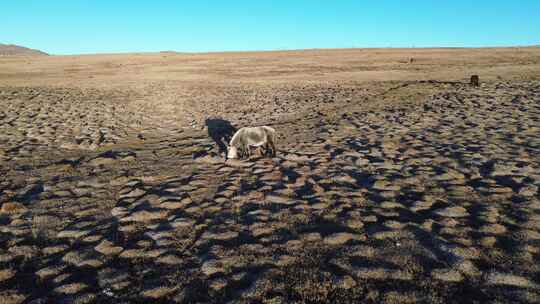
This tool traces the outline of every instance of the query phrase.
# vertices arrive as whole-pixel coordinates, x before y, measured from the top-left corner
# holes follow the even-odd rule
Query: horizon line
[[[283,52],[308,51],[325,50],[356,50],[397,49],[411,49],[409,50],[418,49],[481,49],[528,48],[540,47],[540,43],[538,44],[495,45],[485,46],[422,46],[418,47],[414,46],[406,47],[399,46],[373,47],[325,47],[303,48],[286,48],[264,49],[256,50],[250,49],[244,50],[240,49],[236,50],[222,50],[200,51],[178,51],[174,50],[146,51],[132,51],[104,52],[72,53],[60,54],[50,53],[41,49],[33,47],[27,47],[19,44],[9,43],[0,43],[1,44],[9,46],[16,46],[26,48],[37,51],[43,52],[50,56],[68,56],[101,55],[146,54],[169,53],[192,55],[217,54],[228,53],[260,53]]]

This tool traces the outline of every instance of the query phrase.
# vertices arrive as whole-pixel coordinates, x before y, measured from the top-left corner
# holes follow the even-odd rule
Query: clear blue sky
[[[40,49],[53,54],[65,54],[175,50],[188,52],[317,48],[377,47],[411,47],[444,46],[459,47],[527,45],[540,44],[540,0],[371,0],[272,0],[230,1],[186,0],[171,1],[75,0],[66,1],[26,0],[4,0],[0,6],[0,43],[10,43]]]

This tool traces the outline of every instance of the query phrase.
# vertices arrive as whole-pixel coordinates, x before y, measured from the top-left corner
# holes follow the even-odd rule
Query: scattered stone
[[[168,215],[167,211],[160,211],[162,210],[155,211],[151,211],[143,210],[134,213],[130,216],[122,218],[120,221],[123,222],[127,222],[131,221],[138,222],[150,222],[154,220],[161,220],[166,219]]]
[[[129,182],[129,178],[125,176],[121,176],[121,177],[116,178],[110,181],[110,184],[113,186],[119,186],[124,185]]]
[[[81,238],[89,234],[90,232],[91,231],[81,230],[64,230],[60,232],[57,235],[58,238],[75,238],[73,239]]]
[[[365,237],[361,235],[357,235],[350,233],[343,232],[339,233],[335,233],[324,238],[324,242],[327,244],[332,245],[342,245],[350,241],[355,240],[365,240]]]
[[[279,266],[280,267],[285,267],[294,264],[297,260],[298,259],[293,256],[288,255],[284,254],[286,255],[281,255],[275,263],[275,265]],[[296,246],[291,246],[287,245],[287,248],[293,248]],[[301,242],[300,245],[301,247]]]
[[[258,227],[260,228],[255,228],[251,230],[254,237],[260,237],[269,235],[273,233],[274,232],[274,228],[272,227]]]
[[[153,288],[148,290],[145,290],[141,293],[143,297],[154,299],[159,299],[167,296],[174,292],[177,288],[173,287],[160,286],[160,287]]]
[[[9,268],[5,269],[0,269],[0,284],[1,284],[6,281],[14,277],[16,273],[15,270],[11,269],[12,268]]]
[[[190,228],[194,226],[196,222],[195,220],[187,218],[178,218],[176,219],[170,223],[171,226],[175,228]]]
[[[204,262],[201,268],[202,273],[206,275],[206,276],[210,276],[215,274],[224,272],[223,266],[222,266],[220,262],[216,260],[207,260],[209,261]]]
[[[289,205],[295,203],[294,200],[291,199],[287,197],[276,195],[266,195],[265,200],[270,203],[281,204],[285,205]]]
[[[54,289],[54,292],[58,293],[71,295],[79,293],[83,290],[88,287],[86,284],[82,283],[70,283],[72,284],[68,284],[60,286]]]
[[[538,192],[538,187],[535,185],[528,185],[526,186],[525,186],[520,189],[518,194],[525,197],[534,197]]]
[[[123,207],[116,207],[111,210],[111,215],[112,215],[118,218],[121,218],[129,214],[129,210],[127,208]]]
[[[2,304],[20,304],[24,303],[27,298],[27,296],[18,292],[19,291],[13,290],[8,290],[10,289],[6,290],[0,291],[0,299],[2,302]]]
[[[118,246],[113,246],[115,245],[111,242],[107,240],[103,240],[102,242],[95,247],[95,250],[107,256],[110,255],[116,255],[120,253],[123,249],[122,247]]]
[[[473,263],[472,261],[468,260],[461,260],[458,262],[453,264],[454,268],[461,272],[462,273],[470,277],[477,277],[481,275],[481,273],[478,269]]]
[[[123,258],[141,258],[145,257],[145,250],[141,249],[127,249],[129,250],[124,250],[119,256]]]
[[[200,237],[203,239],[210,240],[229,241],[230,241],[238,237],[238,232],[232,231],[228,231],[230,232],[214,233],[210,232],[206,232]]]
[[[1,208],[0,211],[1,213],[8,214],[14,214],[26,212],[28,210],[23,204],[15,202],[5,202],[7,203],[3,203]]]
[[[211,289],[217,292],[221,291],[224,288],[228,285],[228,283],[225,279],[221,278],[217,278],[213,280],[212,280],[209,285]]]
[[[101,166],[105,166],[113,164],[117,161],[113,158],[98,157],[89,161],[88,164],[91,166],[96,166],[94,167]]]
[[[42,251],[43,255],[47,256],[48,255],[52,255],[57,254],[63,252],[69,248],[67,245],[58,245],[54,246],[51,246],[43,248]]]
[[[390,269],[384,268],[356,268],[353,272],[356,276],[363,279],[386,280],[400,280],[409,281],[413,278],[411,273],[399,270]]]
[[[386,209],[390,209],[403,208],[403,205],[400,204],[396,202],[389,201],[385,201],[380,204],[380,207]]]
[[[487,285],[505,285],[523,288],[538,288],[537,284],[533,283],[528,279],[524,277],[516,275],[497,272],[492,272],[487,275],[486,280]]]
[[[383,191],[398,191],[402,188],[396,185],[392,185],[386,181],[382,180],[378,180],[373,184],[372,188],[376,190]]]
[[[145,194],[146,194],[146,191],[142,189],[138,188],[136,188],[124,194],[120,195],[119,199],[129,198],[133,198],[140,197]]]
[[[54,276],[58,276],[65,268],[65,266],[59,266],[53,265],[55,266],[49,266],[41,269],[36,272],[36,275],[42,279],[42,280],[47,279]]]
[[[464,280],[463,276],[459,271],[451,269],[436,269],[431,272],[431,276],[436,279],[439,280],[446,282],[460,282]]]
[[[190,204],[192,202],[189,200],[184,200],[180,201],[166,201],[160,204],[160,207],[165,209],[172,210],[176,209],[180,209],[184,208]]]
[[[235,159],[229,159],[226,161],[226,165],[233,167],[244,168],[248,168],[253,166],[254,164],[255,163],[236,159]]]
[[[458,206],[452,206],[454,207],[449,207],[442,209],[436,211],[435,213],[441,216],[445,217],[449,217],[456,218],[465,217],[469,216],[469,214],[465,208]]]
[[[425,210],[429,210],[433,204],[433,202],[427,201],[419,201],[415,202],[411,209],[413,212],[417,212]]]
[[[210,164],[219,164],[224,162],[224,159],[221,158],[217,156],[207,155],[205,155],[205,156],[197,158],[196,159],[197,162],[200,162]],[[230,163],[230,159],[226,162]]]
[[[364,223],[360,220],[354,219],[348,219],[346,222],[346,226],[351,229],[360,229],[364,227]]]
[[[347,290],[356,287],[357,285],[356,281],[355,281],[351,276],[347,275],[343,277],[342,277],[337,281],[336,285],[341,288]]]
[[[178,257],[174,255],[164,255],[166,256],[159,257],[157,260],[158,263],[169,265],[179,265],[181,264],[183,260]]]
[[[40,250],[35,246],[27,246],[24,245],[20,246],[13,246],[8,248],[8,252],[12,253],[15,256],[21,256],[30,259],[34,258],[35,256],[39,254]]]
[[[97,296],[96,294],[92,293],[81,293],[83,294],[78,294],[75,298],[73,302],[75,304],[86,304],[95,303]]]

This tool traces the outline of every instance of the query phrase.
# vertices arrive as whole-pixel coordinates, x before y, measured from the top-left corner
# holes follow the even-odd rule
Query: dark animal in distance
[[[480,84],[479,77],[478,75],[473,75],[471,76],[470,85],[471,85],[475,87],[479,87]]]

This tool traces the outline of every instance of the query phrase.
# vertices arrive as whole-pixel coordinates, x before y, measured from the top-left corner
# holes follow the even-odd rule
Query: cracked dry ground
[[[0,297],[3,303],[59,303],[238,302],[242,303],[339,302],[482,302],[486,301],[536,303],[540,302],[540,82],[492,83],[476,89],[462,84],[426,83],[403,83],[386,95],[407,89],[423,90],[432,89],[434,93],[414,102],[381,102],[383,95],[345,106],[332,118],[321,115],[274,125],[282,136],[277,157],[224,163],[215,153],[215,144],[205,133],[192,131],[149,134],[145,141],[128,138],[142,127],[133,123],[133,117],[116,115],[111,105],[95,94],[84,103],[108,116],[103,121],[77,116],[85,109],[55,110],[64,98],[61,90],[52,92],[55,107],[32,102],[32,89],[1,91],[6,104],[0,113],[1,149]],[[28,107],[39,107],[39,114],[25,114]],[[73,135],[67,124],[76,124],[79,130]],[[12,111],[20,111],[18,118],[13,118]]]

